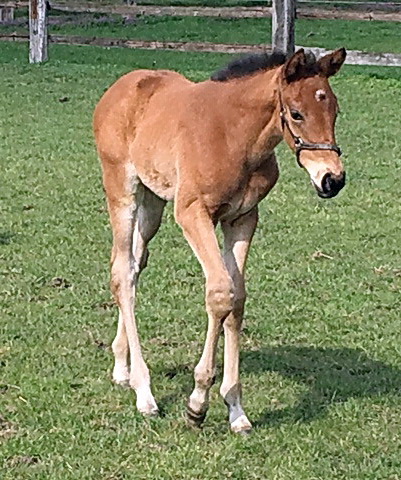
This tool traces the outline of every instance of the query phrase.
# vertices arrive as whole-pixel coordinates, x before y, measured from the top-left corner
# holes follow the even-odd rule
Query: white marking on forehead
[[[326,92],[322,89],[316,90],[315,97],[317,101],[321,101],[325,99],[326,97]]]

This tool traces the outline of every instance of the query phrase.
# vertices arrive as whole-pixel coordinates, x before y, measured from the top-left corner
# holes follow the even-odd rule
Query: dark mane
[[[256,54],[249,54],[231,62],[225,67],[217,71],[211,76],[211,80],[223,82],[231,79],[238,78],[250,75],[262,70],[265,70],[276,67],[285,63],[286,59],[286,55],[280,52],[269,53]]]

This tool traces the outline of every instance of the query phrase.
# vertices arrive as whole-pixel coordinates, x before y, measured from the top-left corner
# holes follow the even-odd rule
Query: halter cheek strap
[[[342,152],[339,146],[335,144],[317,143],[310,143],[306,142],[300,137],[295,135],[292,130],[286,117],[285,116],[285,112],[283,106],[281,106],[280,116],[283,130],[286,126],[294,141],[296,157],[298,165],[302,168],[304,168],[300,161],[300,154],[302,150],[330,150],[336,152],[338,156],[342,156]]]

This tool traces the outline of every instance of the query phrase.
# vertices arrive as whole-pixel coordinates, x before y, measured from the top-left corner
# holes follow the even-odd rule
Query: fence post
[[[48,60],[48,45],[47,22],[47,4],[46,0],[30,0],[29,5],[29,20],[30,40],[29,59],[30,63],[40,63]]]
[[[273,0],[272,25],[272,45],[273,51],[278,51],[283,52],[289,55],[293,54],[295,49],[295,24],[296,0]]]

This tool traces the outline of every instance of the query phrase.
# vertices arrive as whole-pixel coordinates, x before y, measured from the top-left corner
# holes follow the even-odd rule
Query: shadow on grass
[[[381,362],[370,359],[363,351],[349,348],[338,349],[294,346],[282,346],[274,348],[267,348],[252,352],[242,352],[242,372],[250,372],[271,371],[308,385],[308,391],[301,397],[296,405],[279,410],[266,409],[255,423],[258,427],[272,426],[284,423],[308,422],[324,414],[327,408],[331,405],[343,402],[350,398],[365,397],[374,397],[389,394],[401,395],[401,370]]]
[[[0,245],[6,245],[10,244],[12,239],[12,238],[16,235],[10,232],[0,232]]]
[[[173,366],[165,368],[159,373],[173,382],[175,391],[159,399],[158,400],[158,405],[160,409],[160,413],[162,417],[166,416],[173,411],[175,405],[180,404],[184,405],[193,389],[193,366],[186,364],[185,365]]]

